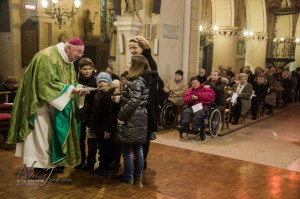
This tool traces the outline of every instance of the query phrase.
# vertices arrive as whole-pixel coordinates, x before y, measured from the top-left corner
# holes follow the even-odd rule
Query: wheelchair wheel
[[[218,136],[221,126],[222,119],[220,111],[218,109],[214,109],[211,113],[209,119],[209,131],[212,137],[214,137]]]
[[[164,104],[161,110],[160,115],[160,123],[163,127],[167,129],[175,126],[177,119],[178,115],[177,112],[177,108],[173,103],[167,102],[168,103]]]

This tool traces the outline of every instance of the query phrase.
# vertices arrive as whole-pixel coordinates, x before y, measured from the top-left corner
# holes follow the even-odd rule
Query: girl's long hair
[[[133,79],[138,77],[145,71],[150,71],[149,63],[148,62],[146,58],[142,55],[133,55],[131,58],[131,68],[129,73],[126,78],[129,79]]]

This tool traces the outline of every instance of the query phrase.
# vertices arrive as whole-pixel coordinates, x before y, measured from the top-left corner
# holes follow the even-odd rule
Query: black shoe
[[[202,129],[201,128],[199,132],[200,138],[203,142],[204,141],[206,140],[206,135],[203,128]]]
[[[101,176],[105,177],[109,177],[109,171],[107,170],[97,170],[99,171],[95,172],[95,174]]]
[[[83,168],[84,164],[85,163],[82,163],[77,165],[73,168],[75,169],[80,170]]]
[[[184,132],[188,132],[189,130],[189,125],[187,122],[186,124],[180,125],[179,126],[177,130],[178,130],[180,134],[180,138],[182,138],[183,131]]]
[[[109,168],[113,170],[115,169],[119,169],[121,166],[120,162],[114,161],[113,162],[109,164]]]
[[[63,172],[65,168],[65,166],[58,166],[54,168],[53,172]]]
[[[120,182],[128,184],[133,185],[133,180],[131,180],[125,179],[124,174],[122,174],[118,176],[118,178],[120,181]]]
[[[238,123],[238,121],[234,121],[233,123],[232,121],[232,125],[237,125]]]
[[[87,164],[86,164],[82,167],[82,171],[87,171],[91,173],[94,173],[95,171],[93,167],[94,166],[91,166]]]

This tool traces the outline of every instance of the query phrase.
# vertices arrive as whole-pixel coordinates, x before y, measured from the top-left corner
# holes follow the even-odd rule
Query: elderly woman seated
[[[165,85],[164,89],[168,94],[168,100],[169,100],[174,104],[177,106],[182,106],[184,102],[183,101],[183,95],[186,91],[188,88],[187,82],[186,81],[183,77],[183,71],[181,70],[177,70],[175,73],[175,78],[170,81],[169,81],[167,85]]]
[[[208,104],[210,104],[214,102],[215,96],[215,91],[211,88],[209,88],[209,86],[202,84],[198,81],[197,77],[192,77],[190,81],[191,87],[191,88],[187,90],[183,97],[184,102],[190,106],[183,111],[183,112],[181,121],[178,130],[180,134],[181,139],[182,137],[183,132],[189,132],[189,127],[190,121],[192,124],[192,131],[195,133],[203,133],[203,131],[199,131],[199,124],[201,116],[204,114],[204,110],[208,108]],[[192,107],[194,105],[200,104],[198,103],[202,103],[204,109],[199,110],[195,112],[194,111]],[[200,136],[204,136],[202,135],[200,134]]]
[[[237,97],[234,103],[233,110],[233,114],[234,120],[232,124],[232,125],[236,125],[237,124],[241,114],[245,115],[250,108],[251,106],[251,99],[250,99],[253,93],[253,89],[251,84],[247,82],[248,76],[246,73],[241,73],[239,74],[240,80],[240,82],[236,84],[234,84],[232,88],[235,93],[236,93]]]
[[[256,120],[259,104],[261,104],[263,103],[266,96],[267,96],[269,87],[266,83],[266,80],[265,75],[261,74],[260,75],[259,74],[253,84],[254,95],[253,96],[251,100],[251,107],[252,119],[255,120]]]
[[[293,84],[291,79],[291,75],[290,72],[286,71],[285,70],[282,74],[281,84],[284,89],[282,92],[282,98],[284,101],[284,106],[287,106],[288,103],[292,102],[291,93],[291,92],[293,88]]]
[[[205,69],[201,69],[200,68],[199,73],[196,77],[197,77],[200,83],[204,83],[207,79],[206,73]]]
[[[18,88],[18,83],[16,77],[12,76],[8,76],[5,82],[6,83],[1,84],[0,87],[0,92],[8,92],[6,91],[12,92],[8,94],[8,103],[13,103],[15,98],[16,92]],[[6,102],[4,94],[0,94],[0,102],[1,104]]]
[[[220,76],[220,72],[218,69],[214,69],[216,70],[213,70],[210,76],[206,82],[204,84],[209,86],[215,91],[216,95],[215,99],[216,107],[214,107],[222,112],[224,111],[226,107],[225,90],[224,91],[225,86],[229,83],[228,79],[224,78]]]

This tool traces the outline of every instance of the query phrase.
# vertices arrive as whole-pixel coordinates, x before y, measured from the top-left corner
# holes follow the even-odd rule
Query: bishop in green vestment
[[[77,60],[83,55],[84,49],[84,43],[78,38],[71,38],[68,42],[49,47],[37,53],[31,61],[23,76],[14,102],[7,143],[17,143],[16,152],[16,156],[22,157],[27,167],[44,168],[49,168],[64,164],[75,165],[81,163],[81,155],[79,142],[80,134],[80,121],[78,109],[78,96],[79,91],[76,87],[76,74],[74,68],[73,62]]]

